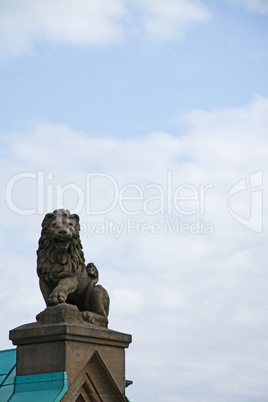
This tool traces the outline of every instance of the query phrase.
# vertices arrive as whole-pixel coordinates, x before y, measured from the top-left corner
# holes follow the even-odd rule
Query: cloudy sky
[[[45,213],[63,207],[80,214],[81,237],[87,262],[94,261],[100,272],[100,283],[106,287],[111,297],[110,328],[133,335],[133,343],[127,351],[127,377],[135,382],[126,392],[131,402],[267,402],[268,340],[267,216],[268,92],[267,79],[268,59],[267,0],[38,0],[0,0],[0,72],[1,216],[0,350],[13,347],[7,336],[10,329],[35,320],[35,315],[45,308],[36,273],[36,252],[41,222]]]

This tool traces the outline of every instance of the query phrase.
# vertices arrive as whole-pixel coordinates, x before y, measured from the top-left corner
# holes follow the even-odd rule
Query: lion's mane
[[[68,210],[57,210],[46,215],[42,223],[42,227],[41,236],[39,240],[37,254],[37,273],[40,278],[46,281],[53,279],[59,273],[58,269],[55,269],[55,263],[60,262],[62,268],[62,272],[67,273],[74,273],[79,275],[85,268],[85,260],[79,233],[80,228],[79,221],[79,217],[76,215],[71,215]],[[56,218],[59,212],[67,215],[67,219],[71,218],[75,218],[75,229],[72,234],[67,252],[60,256],[55,246],[55,245],[51,231],[51,222],[54,216]]]

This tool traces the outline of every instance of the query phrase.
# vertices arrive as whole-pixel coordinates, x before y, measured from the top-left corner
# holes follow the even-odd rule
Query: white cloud
[[[128,139],[96,138],[61,125],[39,123],[24,133],[11,133],[2,139],[7,158],[1,161],[3,192],[10,177],[18,172],[44,170],[44,199],[55,190],[57,185],[77,184],[85,191],[87,172],[105,172],[115,178],[120,188],[131,183],[143,189],[145,198],[153,192],[144,186],[155,183],[164,190],[165,201],[168,197],[167,170],[171,170],[173,191],[181,184],[187,183],[197,186],[211,182],[214,186],[207,194],[203,219],[212,223],[215,231],[212,235],[192,234],[143,234],[127,233],[126,226],[117,240],[110,231],[103,234],[94,233],[91,238],[85,229],[81,236],[87,262],[94,261],[100,270],[100,281],[108,290],[111,296],[110,328],[133,334],[133,343],[127,352],[127,376],[135,381],[135,387],[127,389],[129,398],[141,401],[225,402],[230,399],[235,402],[261,400],[267,395],[267,313],[267,227],[259,234],[237,223],[228,213],[227,196],[229,189],[240,179],[259,169],[263,169],[265,184],[267,180],[267,132],[268,98],[257,96],[248,104],[242,107],[207,111],[194,111],[183,117],[186,135],[174,137],[166,133],[151,133],[138,140]],[[35,256],[42,215],[22,216],[13,212],[1,199],[1,240],[1,348],[10,347],[7,338],[9,329],[32,320],[44,306],[38,287],[35,271]],[[128,216],[117,207],[105,216],[94,216],[87,214],[84,206],[79,214],[84,225],[104,222],[105,218],[116,223],[126,224],[129,218],[149,224],[157,223],[161,226],[166,217],[172,222],[177,218],[186,223],[194,221],[200,215],[184,216],[173,209],[169,215],[166,204],[164,214]],[[36,180],[23,180],[14,187],[14,200],[20,207],[31,208],[36,205]],[[95,179],[93,191],[97,206],[114,196],[114,190],[109,183]],[[250,190],[241,192],[241,214],[250,208]],[[66,194],[66,207],[73,204],[71,194]],[[183,205],[184,209],[196,208],[196,201]],[[51,181],[46,179],[48,172],[55,174]],[[267,215],[267,201],[264,205],[264,220]],[[263,186],[264,201],[268,190]],[[135,209],[141,204],[136,200]]]
[[[120,0],[37,0],[16,0],[10,1],[0,0],[0,50],[5,54],[19,54],[31,51],[36,42],[49,42],[56,44],[87,46],[103,44],[118,41],[122,36],[122,28],[118,21],[125,15],[124,1]]]
[[[199,1],[177,0],[142,0],[137,3],[142,9],[144,13],[142,19],[143,17],[144,26],[146,34],[150,39],[164,41],[183,38],[186,30],[193,24],[197,22],[205,22],[210,16],[208,9]]]
[[[185,122],[190,125],[192,143],[191,154],[196,161],[208,164],[222,163],[226,163],[226,168],[236,166],[237,169],[244,164],[259,166],[259,161],[263,160],[264,156],[267,151],[267,146],[265,128],[268,124],[268,102],[267,98],[255,95],[254,99],[249,105],[239,108],[231,108],[209,111],[193,111],[184,118]],[[254,151],[258,153],[252,153],[252,148],[255,148],[256,142],[263,145]],[[208,151],[210,156],[208,159]]]
[[[263,15],[268,14],[268,0],[228,0],[231,2],[235,4],[240,5],[250,12],[254,12]]]
[[[137,28],[138,24],[137,15],[131,11],[128,3],[123,0],[16,0],[10,1],[0,0],[0,51],[3,58],[31,52],[38,43],[45,43],[76,46],[93,46],[116,42],[124,37],[123,21],[126,21],[127,14]],[[209,18],[210,14],[207,8],[200,1],[172,0],[145,0],[134,2],[134,6],[140,9],[146,36],[152,39],[163,41],[174,39],[181,39],[184,35],[187,28],[194,23],[205,21]]]

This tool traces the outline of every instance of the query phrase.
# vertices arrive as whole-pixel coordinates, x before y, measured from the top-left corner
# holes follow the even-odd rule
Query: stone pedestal
[[[61,372],[67,372],[68,380],[68,390],[62,401],[96,401],[103,400],[108,402],[125,401],[125,350],[131,342],[131,335],[118,332],[92,325],[81,320],[81,315],[76,306],[63,304],[54,307],[50,307],[37,316],[38,322],[24,325],[10,331],[10,338],[17,347],[17,376]]]

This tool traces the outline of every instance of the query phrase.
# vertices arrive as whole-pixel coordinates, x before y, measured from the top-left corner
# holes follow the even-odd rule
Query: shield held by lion
[[[42,223],[42,229],[37,252],[37,273],[40,279],[40,288],[47,306],[54,306],[61,303],[69,303],[77,306],[81,312],[82,318],[86,321],[106,328],[108,324],[109,302],[109,297],[107,292],[101,285],[97,285],[98,279],[98,271],[94,264],[90,263],[86,266],[79,234],[80,227],[79,222],[79,216],[75,214],[71,214],[68,210],[60,209],[48,214],[47,213]]]

